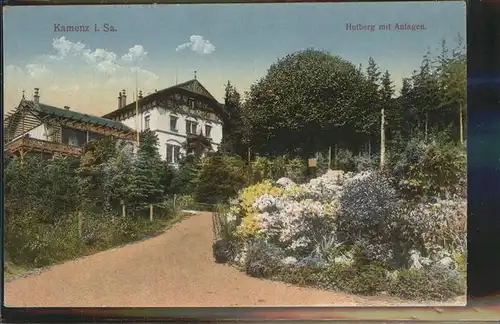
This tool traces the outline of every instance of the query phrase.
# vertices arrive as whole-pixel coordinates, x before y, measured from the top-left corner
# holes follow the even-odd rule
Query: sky
[[[371,55],[383,71],[388,70],[392,76],[397,91],[401,87],[401,78],[409,76],[419,67],[422,57],[429,49],[437,51],[443,38],[453,47],[459,33],[465,38],[466,23],[464,2],[382,2],[378,3],[297,3],[267,4],[198,4],[194,5],[10,7],[4,11],[3,33],[4,49],[4,112],[10,111],[20,103],[24,89],[27,99],[32,98],[34,88],[40,88],[40,102],[60,107],[69,106],[76,111],[101,115],[117,109],[119,91],[126,89],[128,102],[132,101],[136,85],[146,94],[192,79],[197,70],[197,78],[219,101],[223,101],[225,85],[229,79],[240,93],[245,93],[251,85],[266,75],[268,68],[280,58],[297,51],[309,48],[325,50],[357,65],[366,63]],[[347,30],[347,24],[376,25],[375,30]],[[395,24],[423,25],[423,30],[394,30]],[[88,31],[65,30],[64,26],[88,26]],[[379,30],[378,25],[391,24],[393,30]]]

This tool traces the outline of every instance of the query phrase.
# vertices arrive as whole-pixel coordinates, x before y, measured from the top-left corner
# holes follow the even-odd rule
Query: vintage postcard
[[[384,3],[207,4],[203,5],[9,7],[4,12],[4,129],[5,305],[21,307],[322,306],[464,305],[466,290],[466,153],[467,133],[465,4],[461,2]]]

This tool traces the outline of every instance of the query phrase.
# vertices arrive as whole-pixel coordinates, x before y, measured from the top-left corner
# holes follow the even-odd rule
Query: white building
[[[118,99],[118,109],[102,117],[115,120],[133,129],[141,131],[149,129],[157,134],[159,141],[159,151],[163,160],[173,164],[177,164],[181,155],[187,153],[183,150],[183,145],[189,135],[202,135],[209,139],[212,145],[212,150],[217,151],[222,139],[222,124],[216,113],[222,110],[222,105],[194,78],[189,81],[152,93],[144,97],[139,93],[138,107],[139,119],[136,115],[136,102],[127,103],[125,89],[120,93]]]

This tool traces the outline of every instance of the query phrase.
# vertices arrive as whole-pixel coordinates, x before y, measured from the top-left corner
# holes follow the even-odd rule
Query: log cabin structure
[[[159,151],[162,159],[175,166],[178,162],[181,155],[186,153],[183,145],[189,137],[202,136],[206,138],[211,145],[212,151],[217,151],[222,139],[222,122],[220,118],[224,106],[219,103],[201,83],[196,78],[152,93],[144,97],[140,91],[138,97],[138,102],[127,103],[125,90],[119,93],[118,100],[118,109],[105,115],[104,118],[115,120],[139,131],[149,130],[155,132],[159,140]]]
[[[18,107],[4,118],[4,146],[5,152],[22,156],[26,153],[30,152],[45,153],[49,155],[57,153],[67,156],[79,156],[82,152],[83,147],[90,141],[107,136],[113,136],[121,139],[133,141],[136,135],[133,129],[117,121],[73,111],[68,107],[60,108],[40,103],[39,91],[37,87],[32,101],[22,98]]]

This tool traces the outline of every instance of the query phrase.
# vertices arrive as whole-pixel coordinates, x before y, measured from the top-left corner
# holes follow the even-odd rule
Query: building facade
[[[5,149],[7,153],[23,155],[30,152],[45,153],[50,155],[56,153],[69,156],[79,156],[82,152],[83,147],[90,141],[107,136],[112,136],[129,141],[134,141],[136,134],[134,130],[122,123],[112,120],[73,111],[68,107],[60,108],[40,103],[39,89],[36,88],[33,100],[28,100],[23,97],[16,109],[4,118],[4,139]]]
[[[139,92],[138,101],[127,104],[125,89],[119,93],[118,102],[118,109],[104,116],[104,118],[113,120],[121,123],[132,129],[136,129],[140,131],[151,130],[157,134],[159,141],[159,151],[163,160],[175,165],[186,152],[185,143],[190,136],[204,136],[209,142],[213,151],[217,151],[222,140],[222,123],[218,116],[223,106],[195,79],[194,79],[162,90],[156,91],[144,97]]]

